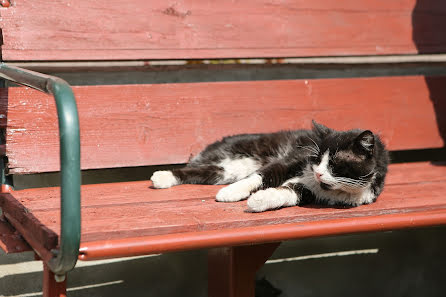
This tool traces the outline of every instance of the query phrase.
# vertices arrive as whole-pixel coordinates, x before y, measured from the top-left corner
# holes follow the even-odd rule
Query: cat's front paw
[[[245,187],[243,187],[235,183],[225,187],[220,190],[219,191],[216,196],[216,201],[223,202],[234,202],[239,201],[246,198],[250,195],[250,190]]]
[[[249,197],[247,202],[248,210],[252,212],[262,212],[267,210],[276,209],[283,207],[296,205],[298,202],[298,197],[296,193],[287,189],[267,188],[269,189],[258,191],[254,193]]]
[[[238,181],[223,188],[218,192],[216,196],[216,200],[222,202],[232,202],[239,201],[245,199],[250,195],[252,191],[254,191],[259,188],[262,183],[262,177],[258,174],[253,174],[248,177],[244,179]]]
[[[152,183],[153,181],[153,186],[160,189],[164,188],[168,188],[179,184],[179,182],[177,178],[173,175],[171,171],[158,171],[154,172],[151,178]]]
[[[250,196],[247,201],[248,210],[254,212],[262,212],[272,208],[270,205],[271,200],[274,200],[273,196],[275,196],[276,189],[270,188],[269,189],[257,191]]]

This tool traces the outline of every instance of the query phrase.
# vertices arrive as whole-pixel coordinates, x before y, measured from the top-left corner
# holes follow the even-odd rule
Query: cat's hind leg
[[[300,202],[302,195],[302,191],[303,185],[299,182],[299,178],[295,177],[287,181],[279,187],[273,188],[269,188],[255,192],[249,197],[247,203],[249,211],[256,212],[262,212],[268,210],[277,209],[283,207],[295,206]]]
[[[176,185],[183,184],[217,184],[223,177],[223,168],[218,166],[210,165],[205,166],[187,167],[173,170],[169,171],[157,171],[152,175],[151,180],[155,188],[168,188]]]

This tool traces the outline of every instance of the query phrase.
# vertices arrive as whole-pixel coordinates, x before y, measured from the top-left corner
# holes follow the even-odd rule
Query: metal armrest
[[[80,139],[78,113],[75,99],[71,88],[68,83],[59,78],[11,66],[1,63],[0,66],[0,77],[22,85],[25,85],[54,96],[57,108],[59,128],[60,146],[61,188],[61,229],[59,243],[59,249],[53,253],[56,255],[47,263],[51,270],[57,275],[63,275],[74,268],[78,258],[80,239],[81,226],[80,219],[80,187],[81,183],[80,160]]]

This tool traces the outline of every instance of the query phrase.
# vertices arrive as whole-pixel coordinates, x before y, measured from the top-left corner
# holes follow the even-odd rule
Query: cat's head
[[[338,190],[351,193],[357,192],[369,187],[376,175],[379,153],[383,147],[378,137],[368,130],[361,130],[339,131],[334,130],[317,123],[313,121],[313,131],[318,137],[317,154],[313,154],[310,158],[310,166],[314,178],[323,190]]]

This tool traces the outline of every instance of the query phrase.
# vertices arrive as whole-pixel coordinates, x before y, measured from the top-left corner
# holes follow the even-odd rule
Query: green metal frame
[[[78,257],[80,241],[81,224],[80,215],[80,190],[81,182],[80,159],[80,139],[78,113],[75,98],[71,88],[69,84],[63,80],[59,78],[11,66],[1,63],[0,66],[0,77],[38,90],[53,95],[56,102],[59,126],[60,148],[61,186],[61,229],[59,243],[60,249],[54,252],[55,256],[47,263],[51,270],[57,275],[63,275],[67,272],[73,269],[76,264]]]

